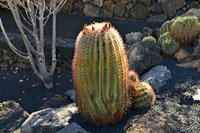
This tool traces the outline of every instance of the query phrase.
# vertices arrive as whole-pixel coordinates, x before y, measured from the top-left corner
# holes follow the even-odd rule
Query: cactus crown
[[[170,31],[173,23],[175,21],[171,20],[169,21],[165,21],[167,22],[163,23],[160,29],[160,34],[163,34]]]

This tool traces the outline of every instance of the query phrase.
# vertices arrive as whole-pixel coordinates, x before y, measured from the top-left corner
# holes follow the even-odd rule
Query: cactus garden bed
[[[146,27],[153,29],[154,31],[152,35],[156,36],[155,28],[160,28],[161,23],[153,23],[142,21],[133,22],[133,21],[118,20],[102,18],[94,18],[72,15],[68,15],[60,13],[58,16],[58,36],[62,38],[75,40],[77,35],[82,29],[85,23],[89,24],[94,21],[109,21],[119,32],[126,43],[125,45],[129,61],[130,68],[134,67],[134,63],[138,66],[138,72],[142,81],[149,81],[153,87],[156,94],[156,100],[155,105],[136,110],[128,110],[124,118],[120,122],[111,125],[98,127],[91,124],[84,120],[82,116],[74,110],[69,113],[70,118],[67,122],[59,123],[55,129],[52,125],[54,125],[54,121],[48,122],[47,126],[42,125],[38,125],[32,129],[36,131],[44,130],[48,133],[55,132],[67,126],[67,123],[75,123],[87,131],[81,130],[81,133],[89,132],[94,133],[132,133],[143,132],[147,133],[152,131],[157,132],[163,132],[167,133],[178,132],[195,133],[200,131],[200,106],[199,95],[196,91],[200,89],[200,73],[196,71],[200,68],[183,68],[176,65],[180,63],[174,57],[161,55],[157,49],[157,45],[152,44],[151,50],[147,51],[145,47],[140,47],[142,39],[136,40],[140,43],[135,43],[134,41],[126,42],[127,38],[126,34],[132,32],[139,32],[143,33],[143,28]],[[60,109],[75,102],[65,94],[66,91],[73,90],[71,64],[72,56],[62,58],[67,55],[62,50],[60,53],[58,68],[53,78],[54,88],[47,90],[39,79],[35,75],[29,67],[24,68],[15,62],[18,62],[15,55],[6,60],[2,57],[0,72],[0,103],[4,101],[12,100],[20,104],[21,107],[30,114],[37,111],[42,110],[48,112],[48,108],[58,109],[50,116],[57,122],[53,117]],[[9,33],[17,32],[15,25],[9,12],[3,10],[1,15],[3,21],[7,21],[6,26]],[[143,62],[136,61],[132,62],[132,55],[137,53],[134,52],[135,49],[148,56],[142,57]],[[0,132],[11,132],[21,127],[19,125],[13,129],[6,128],[4,122],[0,122]],[[188,52],[192,52],[200,44],[200,40],[197,36],[196,41],[197,43],[186,49]],[[33,126],[28,124],[22,126],[23,131],[25,131],[26,127]],[[150,30],[144,30],[144,34],[150,34]],[[68,129],[64,133],[75,133]],[[66,45],[60,49],[67,49]],[[152,76],[156,81],[151,81]],[[62,63],[68,61],[70,62],[68,64]],[[9,51],[8,47],[3,50]],[[145,63],[149,60],[152,60],[152,62]],[[48,30],[47,31],[47,38],[49,37]],[[73,103],[72,107],[77,108]],[[70,52],[74,52],[72,47]],[[14,62],[6,63],[12,60]],[[156,63],[154,60],[160,61]],[[4,49],[0,47],[1,51]],[[144,64],[146,65],[144,69]]]

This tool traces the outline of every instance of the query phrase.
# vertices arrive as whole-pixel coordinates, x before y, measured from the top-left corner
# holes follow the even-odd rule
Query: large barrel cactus
[[[193,42],[196,37],[200,34],[200,23],[199,25],[197,17],[193,16],[187,16],[185,17],[180,17],[175,20],[172,25],[171,30],[172,35],[176,40],[182,44],[189,45]]]
[[[73,82],[76,89],[77,103],[79,110],[83,117],[91,123],[100,126],[114,123],[122,119],[126,109],[128,108],[129,101],[127,85],[128,83],[128,64],[125,49],[123,45],[122,38],[114,27],[112,27],[110,23],[104,22],[102,23],[94,23],[90,25],[84,27],[77,37],[76,44],[75,53],[73,61]]]

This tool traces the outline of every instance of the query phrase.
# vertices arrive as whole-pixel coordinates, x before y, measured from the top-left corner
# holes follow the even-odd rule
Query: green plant
[[[193,16],[188,16],[184,17],[180,17],[175,20],[172,25],[171,32],[172,35],[179,43],[187,45],[191,44],[194,40],[200,33],[200,23],[199,25],[197,17]]]
[[[137,109],[139,109],[144,107],[153,105],[155,102],[156,97],[152,87],[147,83],[145,82],[141,82],[134,90],[133,88],[132,103],[132,108]]]
[[[167,22],[163,23],[160,29],[160,33],[161,35],[167,32],[170,32],[172,25],[172,23],[175,21],[171,20],[169,21],[165,21]]]
[[[166,33],[160,36],[158,40],[158,42],[161,47],[162,52],[167,55],[171,55],[176,54],[174,53],[178,51],[180,47],[180,43],[174,39],[172,38],[174,37],[172,37],[170,32],[166,32]]]
[[[101,23],[94,23],[90,25],[84,27],[82,31],[79,34],[76,40],[76,44],[75,53],[73,61],[73,82],[76,89],[77,103],[79,110],[83,117],[91,123],[99,126],[114,123],[121,120],[129,104],[129,99],[127,86],[128,84],[128,64],[125,50],[123,42],[121,37],[115,28],[111,26],[111,24],[107,22],[103,22]]]
[[[138,74],[134,71],[130,70],[129,73],[129,78],[131,87],[132,86],[134,86],[134,88],[136,88],[140,82]]]
[[[144,37],[142,41],[142,42],[151,41],[155,42],[156,43],[157,42],[155,38],[152,36],[146,36],[148,37]]]

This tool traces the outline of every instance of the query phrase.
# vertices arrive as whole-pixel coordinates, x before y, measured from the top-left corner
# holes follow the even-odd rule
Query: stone
[[[23,124],[20,129],[21,129],[21,133],[54,133],[59,130],[63,128],[69,124],[69,121],[72,117],[72,115],[78,112],[78,109],[74,103],[72,104],[58,108],[55,109],[51,108],[44,109],[36,112],[33,112]]]
[[[193,100],[196,101],[200,101],[200,87],[196,92],[195,96],[194,94],[193,96]]]
[[[166,66],[161,65],[157,65],[159,66],[156,66],[143,75],[142,74],[141,81],[148,82],[155,90],[158,89],[164,85],[165,85],[168,79],[172,78],[170,70],[168,70]]]
[[[199,22],[200,20],[200,8],[193,8],[189,10],[184,14],[181,16],[194,16],[198,17]]]
[[[144,50],[149,50],[159,55],[160,55],[160,51],[161,51],[159,46],[158,45],[158,44],[153,41],[144,41],[146,42],[141,42],[141,45],[146,49]]]
[[[126,8],[128,11],[133,7],[133,3],[130,3],[126,5]]]
[[[157,13],[162,13],[163,12],[163,8],[161,6],[158,2],[154,2],[151,7],[152,12]]]
[[[85,4],[84,10],[83,10],[85,15],[87,16],[94,17],[110,17],[110,18],[114,15],[110,12],[105,10],[103,10],[100,8],[91,4],[87,3],[88,4]]]
[[[155,37],[158,39],[160,36],[160,28],[155,28],[154,31]]]
[[[21,108],[19,104],[13,101],[6,101],[1,103],[0,104],[0,132],[8,133],[13,132],[13,131],[18,129],[28,117],[29,115],[28,113]]]
[[[176,11],[180,9],[185,6],[186,3],[185,0],[170,0],[171,7],[173,11]]]
[[[152,16],[151,16],[147,18],[147,21],[152,22],[163,22],[161,23],[165,22],[166,18],[164,14],[160,14]]]
[[[102,8],[108,11],[113,12],[115,4],[114,4],[112,0],[108,0],[104,1]]]
[[[71,100],[75,102],[76,100],[76,94],[74,89],[72,90],[67,91],[66,90],[65,95],[69,96]]]
[[[156,66],[156,65],[160,64],[163,59],[163,57],[150,50],[146,49],[138,42],[136,43],[134,43],[128,50],[127,54],[129,65],[129,69],[132,70],[136,71],[139,75],[140,75],[148,70],[152,67]]]
[[[84,7],[84,10],[83,11],[86,16],[97,17],[101,16],[100,15],[99,11],[100,13],[100,8],[97,7],[91,4],[87,3],[86,3]]]
[[[185,50],[182,48],[177,52],[176,52],[174,56],[177,60],[178,61],[182,61],[188,57],[189,55],[189,53]]]
[[[114,10],[113,11],[115,16],[122,17],[124,15],[125,9],[125,4],[119,3],[114,6]]]
[[[143,30],[143,34],[147,36],[152,36],[153,33],[153,29],[147,28],[149,27],[144,27]]]
[[[200,7],[200,3],[198,1],[194,1],[194,2],[189,3],[187,6],[188,9]]]
[[[102,7],[103,3],[104,0],[93,0],[93,4],[98,6],[101,7]]]
[[[89,132],[88,132],[84,129],[74,122],[71,123],[67,125],[67,126],[60,130],[55,133],[91,133]]]
[[[126,42],[129,43],[133,43],[138,42],[142,40],[144,36],[142,33],[138,32],[130,32],[132,33],[128,33],[124,36],[126,37]]]
[[[149,11],[148,7],[141,3],[137,3],[132,9],[129,13],[132,18],[137,19],[144,19],[148,16],[149,12]]]
[[[134,116],[129,120],[128,121],[124,128],[125,132],[126,133],[154,133],[155,131],[159,133],[170,133],[178,131],[178,127],[176,126],[180,126],[179,123],[179,121],[175,119],[171,116],[166,113],[153,109],[148,112],[148,113],[141,115]]]

